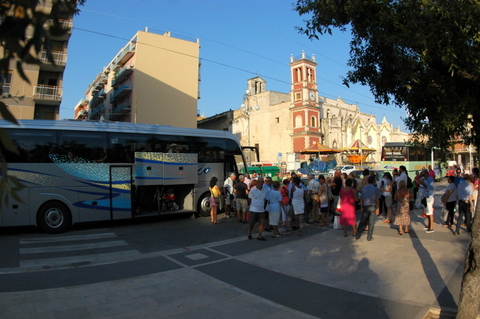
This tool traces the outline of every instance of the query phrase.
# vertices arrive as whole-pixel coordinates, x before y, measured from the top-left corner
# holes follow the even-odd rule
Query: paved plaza
[[[267,242],[248,240],[246,236],[229,240],[180,249],[143,254],[123,255],[116,260],[107,261],[99,258],[98,263],[87,266],[67,267],[55,269],[37,269],[31,264],[26,268],[0,269],[0,318],[170,318],[352,318],[423,318],[431,308],[454,312],[458,301],[464,260],[470,237],[463,228],[460,236],[455,236],[450,229],[441,227],[440,208],[435,204],[435,232],[429,235],[423,230],[424,222],[419,209],[413,211],[411,233],[400,236],[393,225],[382,223],[383,217],[377,219],[373,241],[368,242],[365,235],[358,240],[351,236],[343,237],[343,231],[306,225],[302,236],[292,235],[273,239],[266,233]]]

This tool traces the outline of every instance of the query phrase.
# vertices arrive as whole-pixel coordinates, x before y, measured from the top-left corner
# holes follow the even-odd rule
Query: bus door
[[[252,162],[259,162],[260,160],[259,154],[259,150],[257,146],[242,146],[242,150],[246,157],[247,165],[250,166],[252,165]]]
[[[123,219],[132,217],[132,187],[133,183],[132,174],[132,165],[110,165],[110,213],[111,219]]]

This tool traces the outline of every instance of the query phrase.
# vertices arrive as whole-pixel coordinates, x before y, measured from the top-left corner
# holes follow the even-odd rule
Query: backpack
[[[412,180],[407,174],[407,189],[411,189],[413,186]]]

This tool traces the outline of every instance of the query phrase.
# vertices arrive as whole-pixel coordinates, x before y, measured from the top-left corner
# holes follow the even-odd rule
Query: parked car
[[[453,166],[448,166],[448,168],[446,170],[446,174],[447,178],[449,176],[455,176],[455,167]]]
[[[342,166],[338,166],[328,172],[328,176],[333,177],[335,172],[335,171],[340,170],[342,174],[343,173],[349,174],[352,171],[356,169],[355,166],[351,165],[346,165]]]
[[[363,171],[365,170],[353,170],[349,173],[352,173],[357,182],[358,187],[357,190],[360,191],[361,191],[361,182],[363,178]],[[380,170],[370,170],[370,172],[374,172],[377,183],[382,178],[385,172],[386,171]]]

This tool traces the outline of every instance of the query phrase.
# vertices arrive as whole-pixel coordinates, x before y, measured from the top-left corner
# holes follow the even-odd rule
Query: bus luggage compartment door
[[[110,197],[111,219],[123,219],[132,217],[132,166],[120,166],[110,165]]]
[[[135,184],[138,186],[174,185],[191,184],[198,184],[198,158],[197,154],[181,153],[138,152],[135,152]]]

